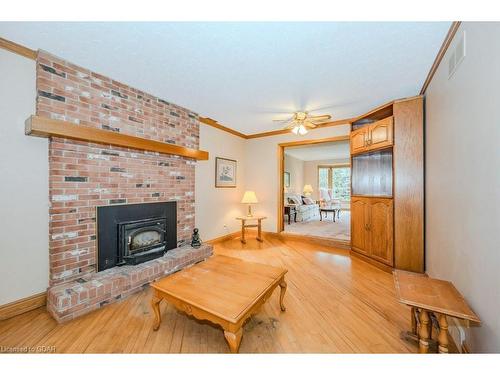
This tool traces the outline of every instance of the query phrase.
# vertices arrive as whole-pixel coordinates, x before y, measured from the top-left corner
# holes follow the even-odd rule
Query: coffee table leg
[[[240,344],[241,342],[243,330],[240,327],[237,332],[224,331],[224,335],[229,346],[231,353],[238,353]]]
[[[151,301],[151,306],[153,310],[155,318],[153,326],[153,330],[157,331],[159,327],[161,322],[160,306],[159,305],[162,300],[162,299],[154,295]]]
[[[281,311],[286,311],[286,307],[285,307],[283,302],[285,293],[287,289],[287,284],[283,277],[279,284],[280,288],[280,305]]]

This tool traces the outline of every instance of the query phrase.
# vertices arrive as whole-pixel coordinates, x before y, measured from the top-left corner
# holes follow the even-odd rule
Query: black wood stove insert
[[[176,202],[154,202],[156,203],[133,204],[97,207],[98,271],[127,264],[134,265],[160,257],[167,251],[177,247],[177,233]]]

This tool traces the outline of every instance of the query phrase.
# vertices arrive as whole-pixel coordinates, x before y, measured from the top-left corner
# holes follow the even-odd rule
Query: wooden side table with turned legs
[[[468,305],[465,300],[452,283],[444,280],[433,279],[424,274],[422,274],[399,270],[395,270],[393,273],[396,291],[399,301],[411,307],[411,332],[404,333],[405,338],[409,338],[418,341],[420,353],[429,353],[429,345],[432,340],[432,320],[436,323],[438,332],[437,341],[439,353],[443,354],[448,353],[448,316],[462,319],[468,322],[480,323],[480,319],[472,310]]]
[[[264,216],[240,216],[242,217],[237,217],[236,219],[241,221],[241,237],[240,239],[243,244],[247,243],[246,242],[245,235],[245,229],[248,228],[257,228],[257,235],[256,239],[261,242],[264,240],[262,238],[261,221],[267,218]],[[248,224],[245,222],[249,221],[253,221],[256,220],[258,224]]]

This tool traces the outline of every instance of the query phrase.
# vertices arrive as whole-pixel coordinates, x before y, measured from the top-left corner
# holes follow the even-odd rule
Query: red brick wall
[[[182,243],[190,238],[194,224],[194,203],[195,161],[188,158],[63,139],[55,138],[49,142],[49,176],[50,222],[49,227],[50,285],[75,279],[87,273],[96,272],[97,247],[96,242],[96,206],[115,204],[176,200],[178,204],[177,227],[178,242]],[[99,128],[194,148],[199,148],[199,124],[197,114],[98,74],[72,64],[42,51],[37,60],[37,115],[50,118],[65,120],[84,126]]]

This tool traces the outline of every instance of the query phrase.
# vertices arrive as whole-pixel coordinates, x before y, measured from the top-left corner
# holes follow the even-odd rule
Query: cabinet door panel
[[[369,200],[365,198],[352,198],[351,207],[351,248],[359,252],[367,255],[369,252],[369,229],[368,225],[369,221]]]
[[[367,147],[367,141],[369,128],[368,126],[351,132],[350,140],[351,154],[353,154],[366,151]]]
[[[392,116],[385,119],[378,121],[374,123],[369,126],[369,149],[372,150],[380,148],[389,146],[393,144],[393,118]]]
[[[393,201],[390,199],[372,199],[370,206],[370,221],[369,225],[370,229],[370,256],[375,259],[385,263],[393,267]]]

